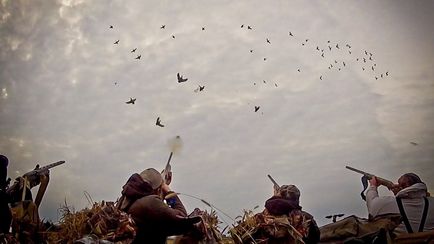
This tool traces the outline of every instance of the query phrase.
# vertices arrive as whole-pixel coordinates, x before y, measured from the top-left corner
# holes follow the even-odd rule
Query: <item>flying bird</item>
[[[162,125],[161,122],[160,117],[157,117],[156,124],[157,126],[164,127],[163,123]]]
[[[247,29],[252,30],[252,27],[251,26],[247,26]]]
[[[299,69],[296,70],[299,72],[301,72],[301,70]]]
[[[202,27],[202,31],[206,30],[205,29],[205,27]]]
[[[161,29],[165,29],[166,25],[163,25],[159,28]]]
[[[289,35],[292,36],[293,36],[292,32],[289,32]]]
[[[259,110],[260,106],[255,106],[255,112],[257,112]]]
[[[112,29],[113,29],[113,25],[110,25],[109,28]]]
[[[337,44],[336,43],[336,48],[339,49],[339,45]]]
[[[189,79],[187,78],[184,79],[182,75],[181,77],[179,73],[177,73],[177,75],[178,83],[185,82]]]
[[[175,36],[173,35],[172,34],[172,38],[175,39]]]
[[[270,44],[271,44],[270,40],[267,38],[266,37],[266,42]]]
[[[321,55],[324,59],[324,53],[323,53]]]
[[[386,71],[385,75],[388,76],[388,71]]]
[[[118,44],[119,42],[119,40],[118,40],[114,42],[114,44]]]
[[[346,63],[344,61],[343,64],[344,68],[346,65]]]
[[[418,146],[419,144],[415,142],[411,142],[409,143],[415,146]]]
[[[199,91],[203,91],[205,87],[206,86],[200,86],[199,84]]]
[[[244,27],[244,24],[243,24],[239,27],[242,28]]]
[[[320,76],[320,80],[322,80],[322,76]]]
[[[138,49],[136,48],[135,48],[131,50],[131,53],[133,53]]]
[[[264,57],[263,60],[266,61],[268,59]]]
[[[254,50],[250,49],[250,53],[253,53],[253,51]]]
[[[264,80],[263,79],[263,83],[266,84],[266,81]]]
[[[134,59],[138,59],[138,61],[141,57],[141,55],[139,55]]]
[[[125,103],[128,104],[135,104],[136,98],[132,99],[134,98],[130,98],[130,100]]]

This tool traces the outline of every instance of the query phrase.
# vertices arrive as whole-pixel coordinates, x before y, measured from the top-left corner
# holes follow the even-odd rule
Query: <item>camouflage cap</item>
[[[139,174],[144,181],[150,184],[153,190],[154,190],[161,186],[163,182],[163,179],[161,175],[156,169],[152,168],[149,168],[143,171]]]
[[[279,190],[279,193],[281,197],[288,199],[296,199],[298,200],[300,196],[300,192],[298,188],[294,185],[282,185]]]

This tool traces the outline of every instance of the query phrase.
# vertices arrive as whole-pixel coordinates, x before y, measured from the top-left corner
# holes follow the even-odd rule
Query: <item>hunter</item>
[[[312,215],[306,212],[301,210],[302,208],[299,203],[300,193],[299,189],[294,185],[283,185],[278,188],[274,188],[274,195],[269,199],[265,203],[265,208],[264,213],[275,216],[281,216],[283,215],[288,217],[289,222],[302,236],[303,241],[308,244],[314,243],[318,243],[320,239],[320,232],[318,227]]]
[[[194,230],[194,224],[200,221],[200,217],[188,218],[185,208],[178,196],[174,193],[164,181],[160,173],[153,168],[149,168],[139,174],[135,173],[128,179],[127,183],[123,186],[122,195],[118,203],[118,208],[130,214],[137,227],[136,237],[132,243],[151,243],[155,244],[166,243],[167,236],[180,235],[188,232]]]
[[[379,196],[377,188],[378,189],[379,184],[376,177],[371,178],[369,187],[366,194],[366,199],[367,207],[370,217],[380,217],[389,214],[400,214],[403,220],[401,224],[395,229],[394,233],[398,235],[400,234],[407,233],[430,231],[434,230],[434,198],[429,196],[426,185],[415,173],[407,173],[398,178],[398,183],[391,190],[395,196]]]
[[[0,155],[0,234],[4,234],[9,233],[10,225],[11,225],[12,217],[11,212],[9,206],[9,198],[6,192],[8,184],[6,179],[7,177],[7,169],[9,161],[7,157],[3,155]]]

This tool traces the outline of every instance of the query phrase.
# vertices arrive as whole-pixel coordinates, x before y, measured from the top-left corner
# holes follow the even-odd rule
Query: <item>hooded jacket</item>
[[[166,238],[169,236],[182,234],[193,229],[193,224],[191,220],[186,218],[187,214],[183,205],[179,198],[175,195],[171,197],[170,202],[173,203],[170,207],[164,203],[160,196],[153,194],[152,187],[137,174],[133,174],[123,187],[121,200],[119,205],[120,209],[130,214],[137,226],[137,230],[136,237],[133,243],[153,243],[157,244],[162,243],[166,243]]]
[[[434,198],[427,196],[427,186],[423,183],[417,183],[413,185],[403,189],[396,194],[396,196],[384,196],[380,197],[378,194],[377,187],[369,187],[366,194],[366,201],[369,214],[373,217],[376,217],[388,214],[400,214],[396,199],[398,197],[402,199],[403,207],[410,224],[414,232],[418,231],[421,222],[423,210],[425,204],[424,197],[428,198],[429,206],[423,231],[427,231],[434,230]],[[398,234],[407,232],[405,225],[402,223],[394,230]]]
[[[266,212],[271,215],[275,216],[279,216],[283,215],[287,216],[290,223],[303,237],[304,243],[311,244],[319,242],[320,238],[320,232],[318,227],[312,215],[306,212],[301,210],[302,208],[299,204],[299,200],[292,200],[280,197],[281,196],[273,196],[265,202]]]

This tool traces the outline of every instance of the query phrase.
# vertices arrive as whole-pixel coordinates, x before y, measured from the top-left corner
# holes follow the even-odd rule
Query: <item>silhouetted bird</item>
[[[270,40],[267,38],[266,37],[266,42],[270,44],[271,44]]]
[[[264,85],[266,82],[264,79],[263,81]]]
[[[132,99],[134,98],[130,98],[130,100],[125,103],[128,104],[135,104],[136,98]]]
[[[202,27],[202,31],[206,30],[205,29],[205,27]]]
[[[166,25],[163,25],[159,28],[161,29],[165,29]]]
[[[349,51],[348,50],[349,54],[353,54],[351,53],[353,52]]]
[[[119,42],[119,40],[118,40],[114,42],[114,44],[118,44]]]
[[[255,112],[257,112],[259,110],[260,106],[255,106]]]
[[[177,73],[177,75],[178,83],[185,82],[189,79],[187,78],[184,79],[182,75],[181,77],[179,73]]]
[[[388,71],[386,71],[385,75],[388,76]]]
[[[289,35],[292,36],[293,36],[292,32],[289,32]]]
[[[328,40],[327,43],[330,43],[330,40]]]
[[[117,85],[117,82],[114,82],[114,85]]]
[[[141,55],[139,55],[134,59],[138,59],[138,61],[141,57]]]
[[[175,36],[173,35],[172,34],[172,38],[175,39]]]
[[[365,49],[364,53],[365,51],[365,55],[368,55],[367,51]]]
[[[331,52],[332,48],[331,45],[330,47],[329,45],[328,47]]]
[[[320,76],[320,80],[322,80],[322,76]]]
[[[251,26],[247,26],[247,29],[252,30],[252,27]]]
[[[131,50],[131,53],[133,53],[138,49],[136,48],[135,48]]]
[[[346,63],[344,61],[343,64],[344,68],[346,65]]]
[[[275,83],[275,87],[278,87],[277,83]]]
[[[380,77],[383,78],[383,74],[381,74]]]
[[[113,29],[113,25],[110,25],[109,28],[112,29]]]
[[[419,144],[415,142],[411,142],[409,143],[415,146],[419,145]]]
[[[372,71],[376,70],[374,68],[374,66],[371,67]]]
[[[375,79],[378,80],[378,77],[376,76],[375,75]]]
[[[301,70],[299,69],[296,70],[299,72],[301,72]]]
[[[253,53],[253,51],[254,50],[250,49],[250,53]]]
[[[239,27],[242,28],[244,27],[244,24],[243,24]]]
[[[263,60],[266,61],[268,59],[264,57]]]
[[[339,49],[339,45],[337,44],[336,43],[336,48]]]
[[[323,53],[321,55],[324,59],[324,53]]]
[[[203,91],[205,87],[206,86],[200,86],[199,84],[199,91]]]
[[[362,66],[362,70],[365,71],[365,68],[363,67]]]
[[[157,126],[164,127],[163,123],[162,125],[161,122],[160,117],[157,117],[156,124]]]
[[[320,51],[318,50],[320,50],[318,46],[317,45],[316,50]]]
[[[307,42],[310,40],[308,39],[304,40]]]

